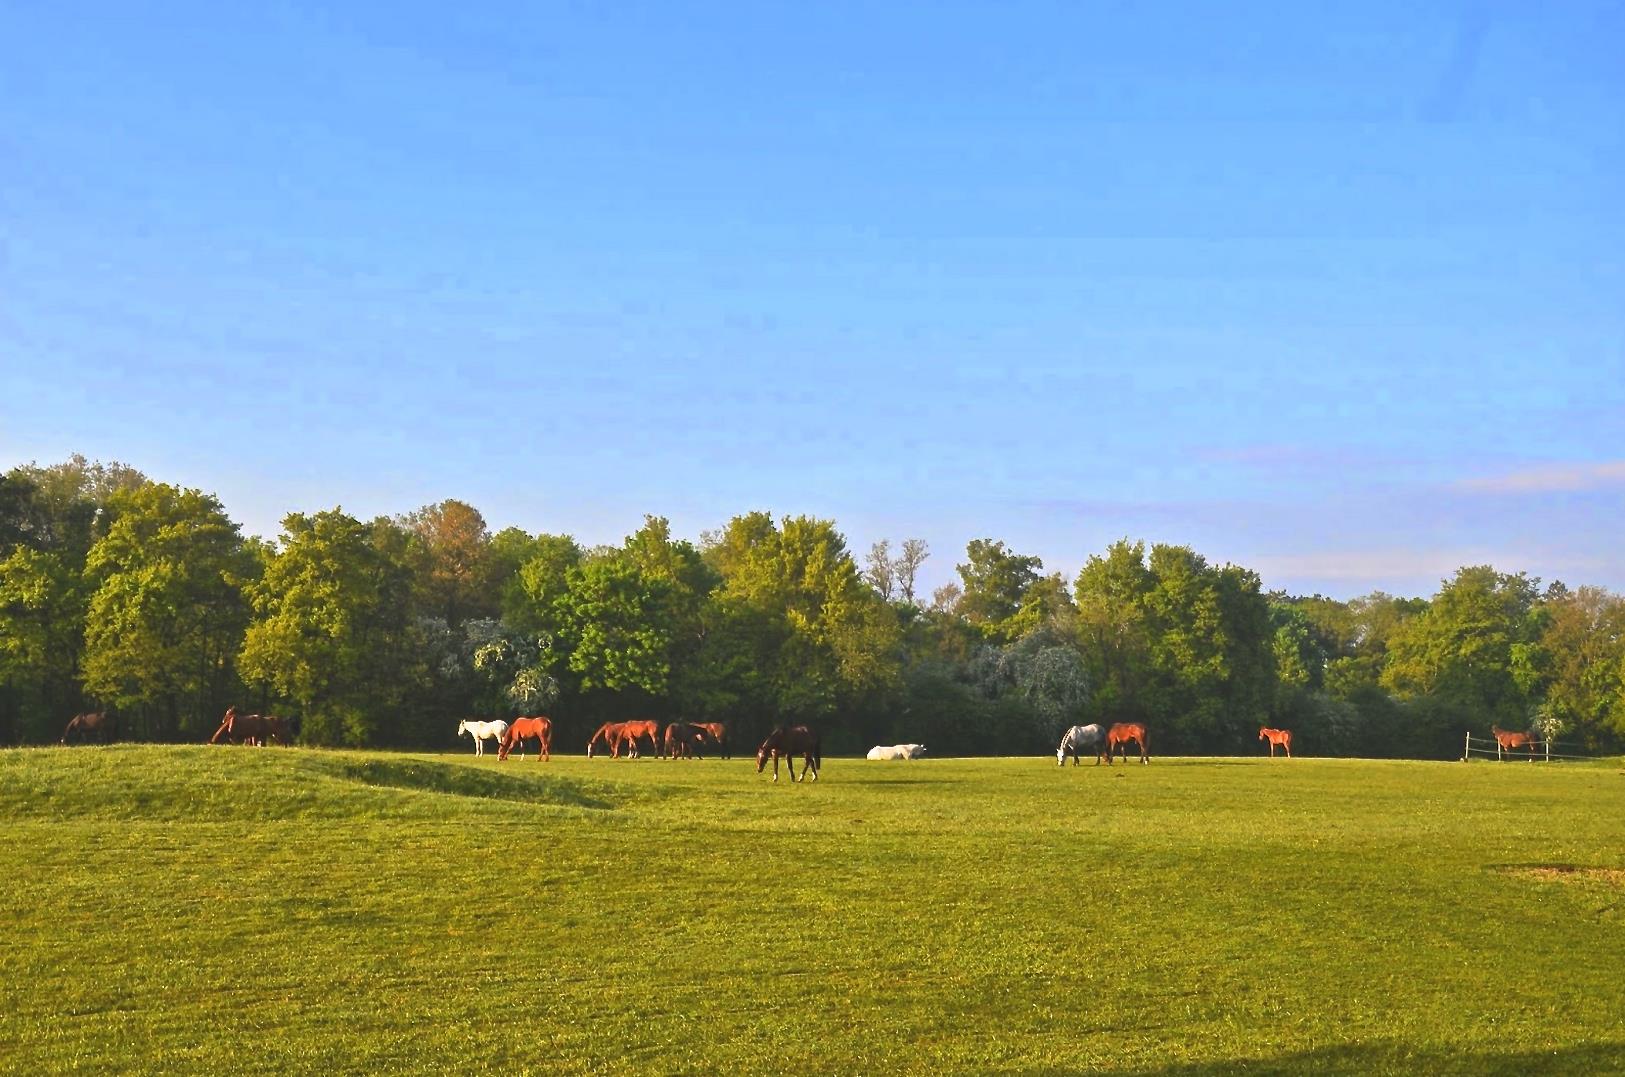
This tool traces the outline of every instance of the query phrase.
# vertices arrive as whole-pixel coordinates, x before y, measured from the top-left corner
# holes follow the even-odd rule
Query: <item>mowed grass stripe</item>
[[[823,782],[794,786],[757,777],[752,761],[478,760],[465,756],[120,746],[112,749],[0,751],[0,910],[9,945],[0,952],[0,1060],[18,1071],[731,1072],[801,1070],[830,1072],[1323,1071],[1600,1072],[1625,1067],[1625,921],[1617,889],[1506,871],[1535,863],[1625,868],[1625,777],[1618,768],[1316,760],[1157,760],[1149,766],[1064,768],[1036,760],[828,761]]]

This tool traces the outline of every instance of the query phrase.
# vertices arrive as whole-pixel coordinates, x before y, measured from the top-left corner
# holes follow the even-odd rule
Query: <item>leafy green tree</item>
[[[109,501],[116,520],[88,553],[85,572],[92,591],[89,601],[83,668],[84,686],[94,696],[140,715],[148,735],[163,737],[204,732],[227,703],[236,687],[235,659],[249,615],[244,590],[257,566],[236,527],[214,496],[161,484],[149,484],[118,492]]]
[[[417,580],[420,607],[428,615],[439,617],[454,627],[469,617],[494,617],[500,611],[500,597],[490,589],[490,535],[482,515],[473,507],[461,501],[450,499],[425,507],[400,519],[400,523],[413,537],[411,559]]]
[[[1558,731],[1572,734],[1593,750],[1613,748],[1625,740],[1625,598],[1598,587],[1582,586],[1572,591],[1565,590],[1544,603],[1546,611],[1539,640],[1537,664],[1542,674],[1538,685],[1545,714],[1556,720]]]
[[[1427,610],[1400,625],[1388,642],[1388,660],[1382,672],[1382,684],[1403,698],[1431,697],[1446,710],[1429,710],[1450,725],[1497,722],[1510,728],[1526,727],[1530,700],[1517,684],[1513,672],[1514,647],[1533,641],[1531,614],[1538,594],[1538,582],[1522,574],[1502,574],[1487,565],[1461,568],[1433,599]]]
[[[968,542],[965,562],[956,566],[962,585],[956,611],[969,622],[979,627],[991,638],[1006,642],[1016,638],[1034,626],[1017,617],[1029,589],[1041,579],[1042,561],[1036,557],[1016,554],[1006,548],[1003,542],[989,539],[975,539]]]
[[[0,564],[0,684],[18,705],[0,708],[0,741],[48,739],[66,711],[79,709],[62,704],[77,697],[77,665],[83,644],[86,598],[81,575],[70,568],[60,554],[18,545]]]
[[[1103,555],[1091,555],[1075,580],[1074,590],[1077,613],[1077,634],[1094,691],[1094,717],[1129,720],[1149,718],[1150,681],[1152,676],[1149,610],[1149,596],[1155,581],[1145,563],[1145,544],[1124,539],[1112,544]]]
[[[299,705],[304,717],[303,737],[316,743],[362,745],[378,741],[386,716],[397,711],[410,691],[423,682],[424,672],[413,648],[410,571],[406,564],[405,538],[387,520],[364,524],[336,508],[311,515],[293,513],[284,518],[280,549],[252,594],[258,619],[248,628],[240,659],[245,676]]]
[[[753,656],[721,655],[708,646],[702,652],[709,660],[752,661],[757,672],[753,680],[765,697],[757,702],[755,723],[766,725],[774,718],[827,719],[865,695],[885,692],[898,682],[901,634],[894,613],[862,579],[843,538],[831,522],[807,517],[786,517],[777,525],[763,512],[737,517],[720,533],[709,538],[705,556],[723,578],[715,599],[722,609],[715,616],[734,626],[749,625],[753,630]]]

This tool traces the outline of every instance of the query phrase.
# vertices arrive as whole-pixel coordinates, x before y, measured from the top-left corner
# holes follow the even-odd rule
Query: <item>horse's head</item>
[[[468,724],[467,720],[464,720],[459,723],[456,734],[460,736],[468,732]]]
[[[1258,735],[1258,739],[1261,741],[1267,739],[1267,732],[1266,728],[1262,727],[1261,728]]]
[[[757,773],[761,773],[772,754],[773,749],[768,743],[764,743],[759,749],[757,755]]]

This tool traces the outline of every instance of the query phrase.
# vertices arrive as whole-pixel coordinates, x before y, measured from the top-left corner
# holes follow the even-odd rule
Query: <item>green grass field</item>
[[[1147,766],[1065,768],[1043,758],[879,763],[831,758],[819,784],[770,786],[748,760],[688,762],[494,758],[222,748],[124,747],[0,751],[0,1066],[12,1072],[698,1072],[979,1073],[1625,1072],[1625,774],[1620,765],[1455,764],[1305,759],[1159,759]]]

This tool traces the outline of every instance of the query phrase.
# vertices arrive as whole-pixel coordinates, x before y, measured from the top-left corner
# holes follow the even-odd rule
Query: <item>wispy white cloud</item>
[[[1456,489],[1484,493],[1508,493],[1512,494],[1584,491],[1625,484],[1625,459],[1599,462],[1550,464],[1461,480],[1454,484]]]
[[[1524,566],[1518,555],[1473,548],[1412,549],[1407,548],[1323,551],[1300,554],[1257,555],[1246,561],[1267,580],[1310,578],[1341,581],[1406,580],[1444,578],[1466,565]]]

